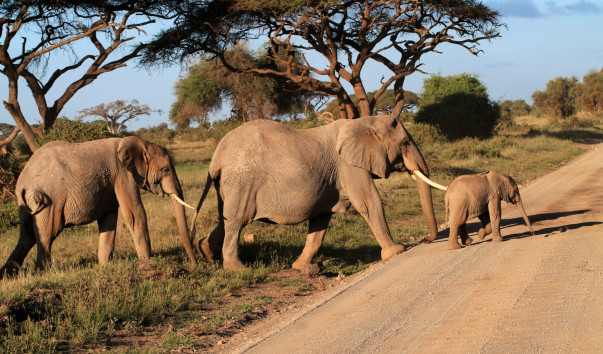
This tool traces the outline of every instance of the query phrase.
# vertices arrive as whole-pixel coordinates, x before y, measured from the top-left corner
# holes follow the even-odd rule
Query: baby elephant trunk
[[[521,197],[519,197],[518,200],[518,206],[522,215],[522,216],[532,235],[534,235],[534,232],[522,202]]]

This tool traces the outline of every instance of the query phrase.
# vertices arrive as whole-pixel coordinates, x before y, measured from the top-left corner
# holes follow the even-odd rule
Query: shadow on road
[[[584,214],[592,211],[586,208],[580,210],[535,214],[529,215],[535,234],[534,236],[541,235],[546,235],[555,232],[563,232],[569,230],[587,226],[592,226],[600,224],[602,222],[587,222],[571,224],[567,224],[551,223],[551,222],[561,218]],[[522,217],[504,219],[501,220],[501,233],[504,239],[518,239],[532,236],[528,230]],[[470,236],[474,236],[482,225],[476,218],[476,221],[467,223],[467,230]],[[526,227],[524,232],[513,234],[505,234],[504,230],[519,225]],[[449,229],[445,229],[440,231],[434,242],[448,238],[449,234]],[[551,224],[550,226],[546,224]]]

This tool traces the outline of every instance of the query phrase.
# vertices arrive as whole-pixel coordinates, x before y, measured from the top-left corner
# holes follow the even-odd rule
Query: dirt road
[[[503,210],[503,243],[492,243],[489,236],[483,241],[456,251],[448,251],[445,238],[439,238],[435,243],[417,246],[387,262],[379,264],[313,300],[300,311],[289,311],[278,318],[271,318],[241,334],[222,349],[229,352],[275,353],[388,352],[581,352],[603,352],[603,143],[597,148],[558,170],[534,181],[521,190],[524,203],[534,225],[536,236],[529,235],[518,212],[509,204]],[[477,224],[473,219],[473,231]]]

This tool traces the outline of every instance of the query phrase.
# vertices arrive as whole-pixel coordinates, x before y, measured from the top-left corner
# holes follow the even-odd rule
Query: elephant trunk
[[[521,197],[518,198],[518,204],[517,202],[518,207],[527,226],[532,235],[534,235],[534,232],[522,202]]]
[[[428,225],[429,235],[424,240],[425,243],[430,243],[437,237],[438,229],[434,210],[430,185],[426,183],[424,179],[418,178],[417,181],[423,213],[423,214]],[[421,173],[428,178],[429,172],[424,159],[411,136],[408,134],[412,142],[404,153],[404,163],[407,169],[412,173],[416,171]]]
[[[424,240],[425,243],[429,243],[433,241],[437,237],[438,229],[433,206],[431,188],[428,184],[421,180],[417,181],[423,213],[428,225],[429,232],[429,236],[426,236]]]
[[[180,236],[187,254],[193,266],[197,266],[198,264],[195,257],[191,240],[189,235],[184,206],[177,199],[172,197],[171,199],[174,209],[177,226]],[[183,193],[180,184],[176,178],[176,196],[182,200],[183,198]],[[170,196],[174,196],[174,194],[170,194]]]

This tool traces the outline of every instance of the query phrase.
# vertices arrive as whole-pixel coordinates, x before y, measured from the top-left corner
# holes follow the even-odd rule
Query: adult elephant
[[[226,135],[217,146],[210,164],[206,185],[197,208],[198,212],[213,181],[218,197],[219,224],[211,233],[197,244],[197,249],[206,260],[222,260],[224,269],[235,269],[243,267],[237,252],[240,231],[245,225],[255,220],[284,224],[295,224],[309,219],[309,232],[303,253],[293,264],[293,268],[301,270],[309,264],[321,245],[332,214],[344,211],[352,205],[365,218],[382,249],[381,254],[383,261],[405,250],[403,246],[394,243],[384,215],[382,203],[373,179],[386,178],[394,171],[404,171],[420,177],[418,184],[423,210],[433,240],[438,233],[428,182],[438,186],[427,178],[428,170],[420,151],[402,124],[391,116],[372,116],[351,120],[338,120],[326,126],[304,130],[296,130],[274,121],[259,120],[245,124]],[[191,238],[194,239],[196,213],[191,228]]]
[[[45,145],[34,153],[18,178],[16,192],[20,216],[20,235],[17,245],[0,271],[0,276],[17,273],[30,249],[37,243],[37,253],[36,269],[44,269],[50,261],[52,243],[64,228],[75,225],[82,225],[97,221],[100,232],[98,258],[100,265],[105,263],[112,257],[119,207],[132,236],[139,259],[150,259],[151,247],[145,210],[141,200],[139,187],[159,196],[168,195],[172,197],[178,230],[191,262],[197,265],[188,232],[182,199],[183,193],[172,162],[165,149],[137,137],[104,139],[76,144],[65,142],[52,142]]]

